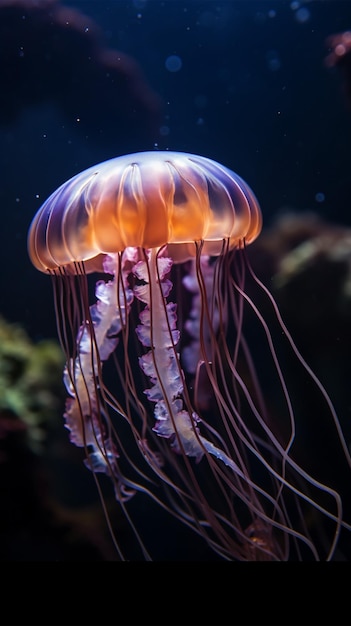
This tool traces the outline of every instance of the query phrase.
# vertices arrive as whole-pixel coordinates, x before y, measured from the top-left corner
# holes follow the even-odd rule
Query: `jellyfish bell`
[[[86,463],[98,483],[101,473],[112,479],[115,497],[126,516],[143,557],[152,559],[140,528],[132,521],[128,501],[145,495],[198,536],[214,554],[225,559],[250,560],[286,560],[290,558],[333,558],[341,529],[349,528],[344,520],[340,495],[300,466],[294,457],[295,412],[268,324],[245,287],[247,276],[265,296],[294,354],[323,397],[348,464],[350,459],[331,400],[299,353],[283,323],[273,297],[255,275],[248,260],[246,246],[254,241],[263,227],[260,206],[248,184],[234,172],[207,157],[170,151],[137,153],[118,157],[87,169],[59,187],[44,203],[32,221],[28,237],[29,257],[36,268],[52,276],[59,338],[66,355],[64,381],[68,395],[64,417],[72,442],[86,451]],[[260,328],[282,402],[278,420],[269,414],[269,404],[255,364],[255,355],[244,331],[244,310],[249,309]],[[317,540],[306,519],[311,513],[327,525],[329,542]],[[90,301],[89,275],[97,272],[104,277],[96,281],[94,301]],[[116,530],[114,539],[120,558],[126,558]]]
[[[56,190],[41,207],[33,221],[29,236],[29,255],[36,268],[45,272],[79,261],[89,261],[99,254],[119,253],[128,247],[155,248],[166,245],[180,245],[181,252],[177,257],[194,256],[193,241],[202,241],[212,254],[220,254],[223,239],[228,239],[229,247],[233,248],[245,239],[247,244],[255,239],[261,230],[262,220],[259,205],[251,189],[237,174],[209,159],[195,155],[165,151],[161,152],[143,152],[115,158],[90,168],[74,177]]]

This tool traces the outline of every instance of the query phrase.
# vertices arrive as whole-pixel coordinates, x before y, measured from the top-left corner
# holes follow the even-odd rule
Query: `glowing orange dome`
[[[147,248],[153,248],[171,244],[177,261],[195,254],[187,244],[204,240],[206,254],[220,255],[223,239],[228,239],[230,248],[251,242],[260,234],[262,223],[261,210],[254,194],[246,182],[235,173],[222,165],[205,157],[179,152],[155,151],[130,154],[109,160],[85,170],[62,185],[46,200],[33,219],[28,236],[28,249],[31,260],[35,267],[44,272],[79,261],[88,261],[102,254],[118,252],[129,246]]]

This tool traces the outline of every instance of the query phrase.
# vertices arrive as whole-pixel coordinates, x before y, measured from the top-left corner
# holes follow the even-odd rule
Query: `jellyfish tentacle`
[[[191,259],[189,262],[190,267],[188,272],[183,278],[182,282],[187,291],[192,295],[191,309],[188,318],[185,322],[184,327],[191,339],[190,344],[182,349],[182,363],[186,371],[195,375],[200,360],[207,356],[209,361],[212,359],[211,350],[211,333],[206,319],[204,320],[202,329],[203,345],[207,354],[201,356],[200,327],[202,304],[195,259]],[[207,255],[201,255],[199,261],[202,275],[204,281],[206,294],[212,294],[215,270],[215,264],[210,262],[210,257]],[[218,308],[213,300],[207,304],[211,310],[211,325],[214,332],[218,329],[219,323],[219,315]]]
[[[179,362],[179,354],[173,349],[179,340],[180,334],[176,327],[176,305],[171,302],[165,303],[161,301],[170,293],[173,284],[166,277],[172,267],[172,259],[163,257],[157,257],[157,249],[152,249],[147,252],[148,261],[139,261],[134,268],[134,274],[144,283],[134,287],[134,295],[147,305],[138,316],[141,323],[136,330],[138,338],[145,347],[152,347],[150,351],[140,357],[139,362],[141,369],[154,385],[144,391],[150,401],[155,402],[154,416],[157,422],[153,429],[160,437],[171,439],[171,446],[175,451],[195,458],[198,463],[206,452],[219,459],[241,477],[245,478],[239,467],[226,453],[200,434],[199,426],[200,418],[194,411],[184,410],[184,403],[181,397],[183,390],[183,379]],[[205,260],[204,265],[209,266]]]
[[[188,412],[183,409],[183,401],[181,395],[184,387],[178,362],[178,353],[173,349],[179,340],[180,334],[176,327],[176,306],[173,302],[164,303],[163,298],[167,297],[172,287],[172,283],[166,278],[172,266],[172,260],[164,257],[157,258],[157,249],[152,249],[147,252],[148,261],[139,261],[134,268],[135,276],[144,283],[134,287],[134,295],[146,305],[139,317],[141,323],[136,330],[138,338],[144,346],[152,348],[149,352],[139,358],[139,364],[144,373],[152,383],[152,387],[144,391],[148,399],[155,403],[154,415],[156,419],[156,424],[153,429],[159,436],[172,439],[171,447],[176,451],[181,452],[182,447],[187,456],[195,456],[199,461],[204,453],[199,440],[194,435],[198,418],[190,416]]]
[[[89,319],[84,320],[79,329],[76,340],[76,357],[66,363],[64,374],[64,381],[69,397],[66,402],[66,408],[64,416],[66,428],[70,431],[70,439],[77,447],[84,447],[89,450],[86,464],[92,471],[109,473],[118,455],[115,445],[110,438],[105,436],[103,423],[106,418],[104,411],[99,402],[99,379],[102,362],[107,360],[118,344],[118,335],[126,321],[133,299],[133,293],[127,286],[127,278],[128,272],[121,266],[120,271],[124,285],[119,285],[119,294],[116,283],[121,262],[118,255],[112,254],[106,259],[104,269],[114,275],[112,281],[97,281],[95,292],[97,300],[89,309]]]

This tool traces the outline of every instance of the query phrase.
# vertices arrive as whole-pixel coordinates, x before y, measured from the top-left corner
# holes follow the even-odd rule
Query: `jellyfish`
[[[86,464],[100,488],[105,479],[113,486],[113,496],[126,517],[141,559],[153,559],[140,528],[130,512],[131,503],[142,495],[197,536],[215,558],[237,561],[307,559],[326,560],[334,558],[341,532],[351,529],[344,519],[342,498],[337,490],[304,467],[295,451],[300,432],[297,415],[276,344],[276,333],[265,318],[268,309],[291,354],[323,399],[341,452],[350,467],[350,458],[337,416],[327,392],[302,357],[282,319],[272,295],[258,277],[251,265],[247,248],[259,236],[263,224],[259,202],[248,184],[236,173],[210,158],[181,152],[149,151],[116,157],[83,171],[59,187],[43,204],[32,221],[28,237],[29,256],[34,266],[52,277],[58,334],[66,357],[63,379],[67,392],[64,419],[72,443],[84,450]],[[120,559],[127,558],[116,530],[111,530]],[[253,288],[261,295],[255,300]]]

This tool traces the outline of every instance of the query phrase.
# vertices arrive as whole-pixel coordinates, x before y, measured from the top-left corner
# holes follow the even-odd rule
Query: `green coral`
[[[43,340],[37,343],[33,343],[23,328],[16,324],[10,324],[0,316],[0,418],[19,420],[25,425],[29,444],[34,451],[39,452],[49,426],[59,413],[62,403],[62,371],[64,363],[63,355],[59,344],[52,340]]]

